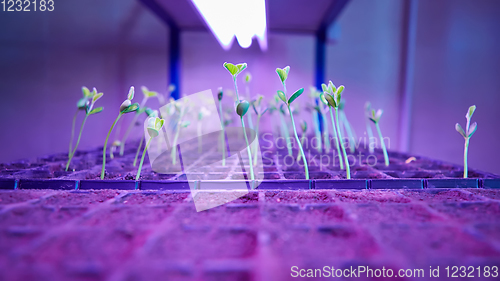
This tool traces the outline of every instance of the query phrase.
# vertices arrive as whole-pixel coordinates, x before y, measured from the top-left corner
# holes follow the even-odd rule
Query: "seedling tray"
[[[305,150],[309,161],[310,179],[306,180],[303,171],[303,167],[297,164],[285,165],[290,158],[286,150],[278,149],[263,150],[263,180],[257,188],[269,190],[347,189],[413,189],[448,188],[500,188],[500,176],[475,170],[469,170],[469,178],[463,179],[463,167],[418,156],[395,152],[389,152],[390,164],[387,168],[384,164],[382,150],[377,150],[372,154],[360,146],[353,155],[365,154],[365,161],[361,158],[351,168],[352,179],[346,179],[345,171],[341,170],[338,163],[320,163],[321,156],[328,154],[318,152],[313,149]],[[190,184],[197,189],[205,189],[210,188],[223,189],[232,182],[246,182],[246,174],[234,172],[239,163],[235,161],[228,161],[226,166],[214,167],[196,175],[197,180],[189,181],[184,173],[168,174],[153,173],[147,159],[139,181],[135,180],[137,168],[132,165],[138,143],[131,141],[123,156],[116,156],[107,162],[105,180],[100,180],[100,174],[102,159],[102,147],[93,150],[77,152],[68,172],[64,171],[68,155],[56,154],[29,160],[24,160],[0,165],[0,189],[31,189],[92,190],[107,189],[134,190],[190,190]],[[201,160],[210,159],[212,150],[196,156]],[[413,156],[417,159],[406,164],[406,160]],[[294,156],[298,155],[295,149]]]

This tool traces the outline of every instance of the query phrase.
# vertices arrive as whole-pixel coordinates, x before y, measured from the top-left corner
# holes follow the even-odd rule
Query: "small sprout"
[[[117,117],[113,123],[106,137],[103,149],[103,162],[101,174],[101,179],[104,179],[105,174],[106,154],[107,145],[108,143],[109,137],[114,127],[123,114],[124,114],[137,111],[139,108],[139,104],[137,103],[132,104],[130,99],[133,99],[134,95],[134,87],[132,86],[129,91],[127,98],[120,106],[119,111],[119,113]]]
[[[470,139],[477,129],[477,123],[475,122],[471,125],[470,126],[470,121],[472,116],[476,109],[476,105],[471,105],[473,106],[470,106],[465,116],[467,121],[465,131],[458,122],[457,124],[456,122],[455,128],[457,132],[461,134],[464,138],[465,139],[464,152],[464,178],[468,178],[468,151],[469,143]]]
[[[110,151],[110,158],[113,159],[114,159],[114,152],[116,149],[117,146],[118,148],[121,144],[122,143],[118,140],[116,140],[112,143]]]
[[[158,110],[153,110],[150,108],[142,108],[138,110],[141,113],[145,112],[148,117],[159,117],[159,115]],[[133,162],[133,166],[135,167],[137,162],[138,156],[140,152],[140,150],[143,144],[144,138],[141,137],[138,148],[137,148],[135,157]],[[115,141],[119,143],[119,146],[121,146],[121,142],[117,141]],[[114,147],[112,147],[111,152],[113,152]]]
[[[248,83],[251,81],[252,77],[250,73],[249,72],[246,76],[245,74],[245,82]]]
[[[202,130],[202,124],[201,120],[205,117],[211,115],[211,113],[207,108],[203,106],[198,114],[197,130],[198,140],[198,152],[201,153],[202,153],[202,135],[203,137]]]
[[[346,167],[346,171],[347,179],[351,179],[350,170],[350,166],[345,148],[339,123],[339,107],[341,99],[341,95],[345,87],[342,85],[337,88],[330,80],[328,86],[326,84],[322,84],[323,95],[321,94],[320,98],[323,103],[329,106],[329,111],[333,129],[336,130],[337,136],[337,150],[339,153],[339,160],[342,169],[342,161],[340,156],[339,147],[341,148],[344,160]],[[332,106],[335,110],[335,121],[333,115]]]
[[[141,90],[143,94],[143,99],[140,104],[141,105],[137,104],[137,109],[133,111],[133,107],[128,109],[127,113],[134,111],[136,112],[123,137],[121,141],[120,151],[120,155],[123,156],[124,152],[125,145],[129,135],[133,127],[133,126],[137,124],[137,120],[140,115],[145,112],[145,105],[148,99],[154,97],[158,97],[159,95],[157,92],[151,91],[146,87],[142,85]],[[130,101],[133,99],[135,91],[133,86],[129,89],[129,93],[126,100],[122,103],[122,107],[127,107],[130,105]]]
[[[86,120],[91,115],[99,113],[103,111],[103,107],[94,108],[94,104],[103,96],[103,93],[98,93],[95,87],[91,93],[86,87],[82,87],[83,98],[78,101],[77,106],[77,110],[74,116],[72,124],[72,128],[70,142],[68,156],[68,160],[66,166],[65,171],[67,171],[74,155],[78,147],[81,137]],[[74,135],[74,131],[77,113],[81,110],[85,110],[85,116],[82,123],[77,141],[73,150],[72,145]]]
[[[159,132],[163,126],[164,122],[164,119],[161,119],[157,117],[149,117],[148,122],[147,131],[150,137],[150,138],[146,144],[141,159],[136,177],[136,181],[139,180],[142,167],[147,149],[148,149],[153,138],[157,137],[159,134]]]
[[[178,113],[179,116],[177,121],[176,132],[175,134],[171,152],[172,164],[175,165],[176,163],[177,146],[177,142],[181,128],[185,128],[190,125],[190,121],[183,121],[182,119],[188,108],[188,99],[184,98],[183,102],[174,100],[171,100],[171,106],[174,110],[174,113]]]
[[[300,141],[296,129],[293,114],[291,107],[290,107],[292,102],[303,93],[304,89],[302,88],[294,92],[294,94],[287,101],[286,94],[286,80],[288,76],[290,68],[291,67],[287,66],[283,69],[277,68],[276,71],[283,85],[284,91],[278,91],[278,95],[281,100],[286,104],[291,119],[292,125],[294,132],[295,138],[298,144],[299,148],[301,154],[303,159],[306,179],[309,179],[309,173],[307,161]]]
[[[381,146],[383,151],[385,163],[386,166],[389,166],[389,158],[387,152],[387,151],[379,125],[379,121],[383,113],[383,110],[381,109],[376,110],[378,111],[372,110],[372,115],[368,118],[375,124],[381,143]]]

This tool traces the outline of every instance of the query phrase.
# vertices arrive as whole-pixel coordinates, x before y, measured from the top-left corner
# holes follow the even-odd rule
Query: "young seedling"
[[[287,66],[283,69],[277,68],[276,71],[283,85],[284,91],[278,90],[278,95],[281,100],[285,103],[287,107],[289,112],[296,141],[297,141],[299,148],[301,154],[303,159],[306,179],[309,179],[309,172],[306,158],[296,130],[295,124],[292,111],[290,107],[293,101],[294,101],[304,92],[304,88],[298,89],[300,90],[295,91],[289,99],[287,97],[286,81],[290,68],[291,67]]]
[[[104,93],[97,93],[97,91],[94,87],[92,94],[85,92],[89,90],[84,87],[84,97],[78,102],[77,106],[80,107],[84,106],[85,112],[85,116],[82,122],[77,140],[77,141],[72,152],[70,144],[70,149],[69,158],[66,165],[65,171],[68,171],[69,166],[76,151],[78,147],[81,137],[85,123],[87,119],[90,115],[96,114],[102,111],[104,107],[93,108],[96,101],[102,97]]]
[[[158,112],[157,110],[153,110],[150,108],[146,108],[144,111],[149,118],[154,117],[158,117]],[[141,139],[138,147],[136,153],[133,164],[134,168],[135,167],[137,162],[138,156],[144,140],[145,139],[141,137]]]
[[[115,140],[111,145],[110,152],[110,158],[113,159],[114,159],[114,153],[117,147],[120,147],[121,143],[119,140]]]
[[[104,179],[105,174],[106,154],[106,150],[109,138],[110,135],[114,127],[123,114],[124,114],[137,111],[139,108],[139,104],[137,103],[132,104],[131,101],[133,99],[134,95],[134,87],[132,86],[129,91],[127,98],[120,106],[119,111],[119,113],[117,117],[113,123],[106,137],[103,149],[103,162],[101,174],[101,179]]]
[[[368,136],[368,141],[369,151],[372,155],[374,153],[374,149],[370,142],[373,138],[373,133],[370,125],[369,120],[371,113],[371,104],[370,102],[366,102],[365,105],[365,116],[368,117],[364,120],[366,120],[366,128]]]
[[[241,72],[247,68],[247,64],[245,63],[241,63],[236,65],[229,63],[225,62],[223,65],[233,77],[234,84],[236,96],[236,103],[238,104],[241,102],[240,101],[237,84],[237,77]]]
[[[221,124],[222,129],[220,139],[220,143],[222,151],[222,166],[225,166],[226,151],[225,132],[224,111],[223,113],[222,107],[223,89],[219,87],[218,92],[219,112],[220,112]]]
[[[138,170],[136,177],[136,181],[139,180],[142,167],[147,149],[148,149],[151,142],[153,138],[157,137],[159,134],[159,132],[163,126],[164,122],[164,119],[161,119],[157,117],[149,117],[147,131],[150,137],[150,138],[147,142],[142,155]]]
[[[323,93],[321,97],[322,101],[329,106],[330,116],[332,123],[336,125],[333,129],[337,131],[337,150],[340,142],[340,145],[344,159],[346,169],[346,173],[347,179],[351,179],[350,170],[350,166],[344,144],[340,128],[339,121],[338,107],[340,104],[341,99],[341,95],[345,87],[342,85],[336,88],[334,84],[330,81],[328,86],[322,83],[322,87]],[[335,110],[335,122],[333,117],[333,113],[331,109],[333,107]],[[339,152],[339,161],[342,166],[341,157]]]
[[[302,120],[301,124],[300,124],[302,132],[300,141],[301,145],[302,147],[306,138],[307,125],[306,121]],[[300,153],[298,153],[296,160],[298,162],[300,161],[302,154]]]
[[[475,122],[471,125],[470,126],[470,121],[472,116],[476,109],[476,105],[471,105],[473,106],[470,106],[465,116],[467,120],[466,124],[466,128],[465,132],[464,130],[459,123],[456,123],[455,128],[457,132],[461,134],[464,138],[465,139],[464,152],[464,172],[463,177],[466,178],[468,177],[468,159],[467,161],[469,143],[471,136],[476,132],[477,128],[477,122]]]
[[[70,138],[68,154],[68,158],[71,156],[72,152],[72,147],[73,143],[75,126],[76,122],[77,114],[78,116],[79,111],[86,110],[92,98],[92,94],[87,87],[82,87],[82,89],[83,97],[77,101],[77,108],[73,117],[72,124],[71,134]]]
[[[123,156],[125,147],[125,144],[132,129],[136,124],[136,122],[141,113],[145,112],[145,105],[148,99],[153,97],[157,97],[158,93],[153,91],[149,91],[147,87],[143,86],[141,88],[144,96],[139,107],[139,110],[137,110],[123,137],[121,141],[120,152],[120,156]]]
[[[262,109],[261,103],[263,98],[264,97],[260,95],[257,99],[252,102],[252,106],[257,117],[256,125],[255,129],[256,135],[256,139],[259,140],[259,130],[260,120],[262,116],[262,115],[266,113],[268,109],[266,108]],[[253,160],[254,165],[257,165],[257,152],[258,146],[257,148],[258,142],[256,141],[255,140],[253,149],[254,153],[254,162]]]
[[[244,120],[243,118],[245,114],[246,114],[248,110],[250,105],[247,101],[244,100],[239,103],[238,104],[236,108],[236,112],[240,117],[241,122],[246,143],[247,153],[248,153],[250,172],[252,182],[254,180],[255,180],[253,169],[252,156],[250,148],[247,134],[245,128]]]
[[[380,117],[382,116],[383,112],[383,110],[381,109],[376,110],[378,111],[372,110],[372,113],[370,119],[375,125],[381,142],[381,146],[383,151],[385,163],[385,166],[389,166],[389,158],[387,152],[387,151],[383,138],[380,128],[379,123]]]

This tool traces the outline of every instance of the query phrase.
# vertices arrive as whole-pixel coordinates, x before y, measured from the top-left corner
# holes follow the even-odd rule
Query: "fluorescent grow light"
[[[267,50],[267,35],[266,12],[266,5],[265,0],[191,0],[202,16],[212,32],[217,39],[224,50],[229,50],[235,37],[242,48],[246,48],[250,47],[253,37],[256,37],[262,50]]]

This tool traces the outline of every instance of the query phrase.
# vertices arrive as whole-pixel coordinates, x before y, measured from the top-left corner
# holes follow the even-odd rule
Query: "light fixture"
[[[253,37],[256,37],[262,50],[267,50],[267,34],[266,11],[266,5],[265,0],[191,0],[202,16],[212,32],[217,39],[224,50],[230,50],[235,36],[241,48],[246,48],[250,47]]]

